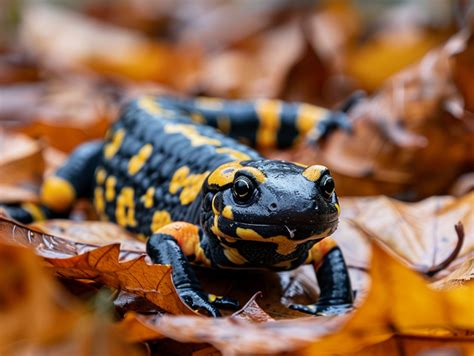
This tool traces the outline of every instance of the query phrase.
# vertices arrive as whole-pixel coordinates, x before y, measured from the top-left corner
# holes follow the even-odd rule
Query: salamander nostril
[[[271,211],[275,211],[277,208],[278,207],[276,203],[274,202],[269,205],[269,210]]]

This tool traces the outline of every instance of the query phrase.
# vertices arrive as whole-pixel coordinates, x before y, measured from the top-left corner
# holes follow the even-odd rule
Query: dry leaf
[[[279,92],[290,69],[302,55],[305,48],[304,38],[299,24],[295,21],[291,21],[276,28],[248,40],[239,46],[222,52],[209,58],[202,74],[202,88],[207,94],[218,96],[246,98],[265,97],[275,97]]]
[[[474,317],[471,302],[474,285],[471,283],[462,288],[440,292],[430,289],[422,277],[407,268],[373,242],[371,271],[372,283],[367,299],[355,312],[347,316],[335,317],[309,317],[293,320],[267,321],[256,323],[247,320],[228,317],[217,319],[182,316],[165,316],[161,317],[129,315],[126,321],[135,328],[134,339],[165,336],[183,342],[205,342],[210,343],[226,355],[243,354],[268,354],[294,350],[311,344],[316,339],[320,340],[307,351],[314,354],[354,352],[364,347],[390,339],[397,330],[407,337],[424,333],[430,328],[444,331],[443,336],[430,336],[438,341],[443,339],[448,332],[451,336],[466,329],[474,330]],[[261,314],[261,309],[257,308],[257,315]]]
[[[408,68],[389,79],[377,94],[358,103],[350,112],[354,128],[352,134],[339,131],[330,136],[323,148],[319,150],[308,144],[295,149],[291,154],[272,154],[271,157],[284,158],[309,164],[320,163],[330,167],[338,186],[338,194],[343,195],[374,195],[381,194],[392,195],[411,200],[445,192],[458,175],[473,165],[474,135],[472,124],[474,117],[463,110],[462,101],[453,81],[453,74],[452,60],[453,56],[464,51],[467,39],[466,33],[462,32],[455,36],[442,47],[427,54],[417,65]]]
[[[0,216],[0,241],[27,247],[34,247],[37,254],[43,257],[50,267],[60,276],[65,278],[93,280],[114,288],[142,296],[167,312],[175,314],[195,314],[180,299],[173,285],[171,275],[171,267],[162,265],[153,265],[146,263],[144,254],[131,250],[120,250],[120,245],[116,244],[99,247],[95,245],[71,241],[63,238],[45,234],[16,223]]]
[[[57,282],[45,271],[40,259],[30,250],[20,247],[4,244],[0,244],[0,344],[0,354],[5,355],[36,354],[88,354],[99,353],[103,355],[138,355],[142,353],[124,341],[123,334],[112,328],[111,323],[105,315],[94,315],[89,313],[86,308],[71,296],[61,289]]]
[[[306,354],[341,354],[355,352],[367,346],[387,340],[395,333],[406,335],[412,335],[423,334],[430,330],[442,329],[450,335],[457,331],[474,330],[474,310],[472,306],[472,298],[474,291],[474,284],[471,282],[462,287],[446,291],[436,291],[430,288],[422,277],[407,268],[395,259],[377,244],[373,243],[371,271],[372,283],[368,296],[363,305],[353,314],[351,318],[339,331],[316,342],[306,350]],[[471,348],[474,341],[471,337]],[[443,339],[445,334],[438,339]]]
[[[342,200],[342,222],[334,237],[341,246],[349,265],[365,268],[368,255],[368,245],[364,240],[367,234],[375,238],[387,246],[414,269],[439,278],[454,270],[467,259],[474,257],[474,192],[460,198],[440,197],[433,197],[417,203],[405,203],[385,197],[363,198],[347,198]],[[459,241],[458,236],[454,227],[459,221],[463,225],[465,238],[461,248],[455,256],[451,256]],[[444,265],[446,261],[450,262],[450,267]]]
[[[119,243],[121,251],[125,251],[136,254],[128,257],[134,256],[135,257],[146,254],[146,247],[144,242],[140,241],[134,236],[118,225],[109,222],[91,221],[77,221],[56,219],[54,220],[48,220],[41,222],[37,222],[29,226],[43,232],[49,235],[53,235],[75,243],[81,243],[96,246],[102,246]]]
[[[0,160],[0,203],[33,202],[37,201],[37,189],[42,177],[45,166],[42,154],[43,148],[41,144],[23,135],[17,134],[6,133],[0,130],[0,150],[2,153]]]
[[[106,76],[123,77],[141,81],[158,81],[180,89],[190,88],[195,83],[195,72],[198,67],[199,54],[191,48],[178,49],[168,44],[150,41],[140,33],[102,23],[59,7],[41,4],[36,4],[27,7],[24,11],[21,29],[21,42],[27,50],[37,56],[44,67],[56,70],[86,71],[91,69]]]

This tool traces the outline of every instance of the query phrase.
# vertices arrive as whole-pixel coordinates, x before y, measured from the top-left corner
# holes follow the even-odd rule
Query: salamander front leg
[[[239,306],[239,302],[231,298],[217,296],[203,291],[191,266],[190,266],[188,258],[198,264],[210,266],[210,262],[204,254],[200,244],[199,228],[193,224],[182,222],[176,222],[165,226],[160,229],[150,237],[147,243],[147,252],[154,263],[171,265],[173,269],[172,274],[173,281],[178,293],[183,301],[190,307],[195,310],[203,310],[213,317],[217,317],[221,315],[217,308],[232,309],[237,309]]]
[[[353,309],[353,293],[347,268],[341,251],[332,239],[327,238],[314,246],[310,252],[313,265],[315,269],[321,292],[317,303],[308,305],[293,304],[289,306],[292,309],[315,315],[337,315],[346,313]]]

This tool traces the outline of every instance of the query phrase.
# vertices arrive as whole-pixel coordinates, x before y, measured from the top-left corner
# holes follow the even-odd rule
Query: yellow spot
[[[153,206],[154,200],[155,188],[153,187],[149,187],[151,188],[148,188],[145,194],[140,199],[146,208],[150,208]]]
[[[222,132],[226,134],[228,134],[231,130],[231,122],[229,117],[227,116],[219,116],[217,119],[217,128]]]
[[[49,176],[45,181],[42,186],[40,196],[41,203],[52,210],[61,212],[69,209],[72,205],[76,197],[76,193],[74,188],[71,183],[64,179],[60,177],[56,176]]]
[[[113,201],[115,197],[115,193],[116,179],[114,176],[110,176],[106,179],[105,184],[106,189],[105,196],[106,200],[109,201]]]
[[[205,254],[204,251],[200,245],[199,232],[199,228],[195,225],[185,222],[173,222],[175,223],[170,223],[159,229],[157,232],[166,234],[174,237],[183,252],[184,256],[195,256],[193,263],[202,264],[206,266],[212,266],[210,261]]]
[[[266,179],[266,177],[263,172],[262,172],[256,168],[252,167],[244,167],[240,170],[242,171],[250,173],[259,183],[263,183]]]
[[[165,133],[178,133],[190,140],[192,145],[195,146],[206,145],[219,146],[222,144],[219,140],[208,137],[203,135],[199,133],[195,125],[179,124],[174,124],[172,125],[166,125],[164,129]]]
[[[276,100],[259,100],[256,105],[256,109],[260,122],[260,124],[257,133],[257,144],[262,147],[274,147],[276,144],[277,134],[280,124],[280,120],[281,102]]]
[[[153,152],[153,146],[150,144],[146,144],[141,148],[137,154],[130,159],[128,166],[128,173],[131,175],[135,175],[144,165]]]
[[[193,202],[200,192],[203,184],[206,178],[209,174],[209,171],[199,174],[190,174],[190,169],[186,166],[182,166],[176,171],[171,180],[169,187],[169,191],[171,194],[175,194],[181,189],[182,189],[179,197],[182,205],[187,205]]]
[[[337,210],[338,215],[340,215],[341,211],[340,210],[340,206],[337,202],[335,205],[335,206]]]
[[[195,250],[194,252],[195,258],[193,263],[197,264],[201,264],[208,267],[211,267],[212,265],[211,261],[208,259],[198,241],[195,246]]]
[[[239,162],[229,162],[218,167],[209,175],[208,179],[208,183],[211,185],[224,186],[232,182],[233,182],[235,174],[242,167]]]
[[[137,222],[135,219],[135,213],[134,192],[133,188],[129,187],[123,187],[117,199],[116,214],[116,220],[119,225],[126,227],[133,227],[137,226]]]
[[[315,126],[322,118],[328,114],[328,110],[323,108],[312,105],[306,104],[301,104],[299,107],[296,123],[297,128],[300,134],[300,135],[304,135],[311,131]]]
[[[138,100],[138,106],[147,113],[152,116],[157,115],[164,116],[162,117],[168,118],[176,116],[175,112],[171,110],[165,109],[159,105],[159,104],[153,96],[144,96]]]
[[[236,238],[225,234],[226,233],[222,232],[218,226],[218,215],[214,215],[213,225],[211,228],[211,232],[213,232],[219,240],[220,241],[222,241],[222,238],[226,240],[227,242],[232,243],[236,241]]]
[[[99,168],[96,172],[96,180],[97,184],[102,185],[104,182],[106,178],[106,173],[104,169],[103,168]]]
[[[167,211],[161,210],[159,211],[155,211],[152,218],[151,227],[151,232],[155,232],[161,228],[172,222],[171,216],[170,215]]]
[[[250,156],[244,153],[234,149],[226,147],[222,147],[220,148],[216,148],[215,151],[220,154],[226,154],[237,160],[242,161],[246,160],[250,160],[251,158]]]
[[[233,214],[231,206],[225,206],[222,212],[222,216],[227,219],[232,220],[234,219]]]
[[[294,241],[285,236],[281,235],[265,238],[252,229],[240,228],[236,229],[237,236],[244,240],[248,241],[269,242],[277,244],[277,253],[284,255],[294,252],[296,248],[300,242]]]
[[[206,123],[206,119],[204,118],[202,114],[198,113],[191,113],[191,116],[190,114],[192,121],[193,121],[200,124],[204,124]]]
[[[215,302],[217,298],[217,296],[213,294],[208,294],[208,301],[211,303]]]
[[[314,182],[318,180],[320,178],[323,171],[327,170],[327,168],[323,166],[319,165],[312,165],[305,169],[302,174],[304,177],[310,181]]]
[[[308,263],[311,262],[316,270],[320,267],[323,262],[325,257],[333,248],[337,246],[336,242],[331,238],[326,238],[324,239],[313,246],[310,251],[311,255],[311,259],[307,259]]]
[[[125,136],[125,131],[124,129],[120,129],[116,131],[112,137],[111,141],[105,145],[104,151],[104,155],[106,159],[110,159],[117,153],[121,146],[124,138]]]
[[[46,217],[43,212],[39,207],[38,205],[31,203],[25,203],[21,205],[21,209],[22,208],[28,212],[32,217],[34,221],[41,221],[46,220]]]
[[[139,234],[136,234],[137,239],[140,241],[145,242],[147,241],[147,237],[146,235],[142,233],[137,233]]]
[[[224,254],[229,261],[235,264],[240,265],[244,264],[248,262],[245,257],[242,256],[237,249],[229,247],[226,247],[223,251]]]
[[[102,188],[98,187],[96,187],[94,191],[94,204],[96,211],[100,216],[103,215],[105,209],[104,192]]]
[[[208,97],[199,97],[197,98],[196,98],[195,102],[198,107],[202,109],[213,110],[220,110],[224,109],[224,101],[218,98]]]

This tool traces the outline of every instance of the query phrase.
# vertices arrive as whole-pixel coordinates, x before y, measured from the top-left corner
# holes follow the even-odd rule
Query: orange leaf
[[[438,271],[443,270],[435,278],[440,278],[456,268],[474,253],[474,239],[470,238],[474,235],[474,192],[460,198],[442,197],[433,197],[417,203],[406,203],[385,197],[361,198],[346,198],[341,201],[342,213],[341,225],[334,236],[341,245],[350,264],[362,267],[366,264],[363,256],[368,256],[368,247],[364,240],[367,235],[376,238],[409,264],[412,268],[424,273],[432,275]],[[454,226],[459,222],[463,224],[465,238],[459,252],[456,256],[449,256],[456,250],[459,240]],[[448,267],[444,266],[446,261],[452,264]]]
[[[430,288],[422,277],[410,270],[395,259],[377,244],[372,242],[371,288],[365,302],[352,316],[339,332],[330,335],[316,342],[307,349],[307,354],[329,354],[354,352],[366,346],[389,339],[395,332],[406,334],[420,333],[429,329],[458,330],[474,330],[474,310],[472,306],[472,298],[474,294],[474,284],[471,282],[462,287],[447,291],[436,291]]]
[[[121,257],[120,245],[116,244],[100,247],[96,245],[75,242],[54,236],[45,234],[16,223],[0,216],[0,241],[27,247],[34,247],[39,255],[43,257],[50,267],[59,275],[67,278],[78,279],[90,279],[127,292],[142,296],[167,312],[175,314],[195,314],[180,299],[173,285],[171,275],[171,267],[162,265],[151,265],[146,263],[144,254],[133,251],[123,250]],[[120,259],[133,257],[125,261]]]
[[[136,355],[140,354],[137,349],[124,341],[124,334],[114,328],[106,315],[95,315],[90,313],[84,305],[63,290],[50,274],[45,271],[39,258],[30,250],[16,246],[8,245],[1,241],[0,246],[0,354],[5,355],[30,354],[90,354],[99,353],[103,355]]]

